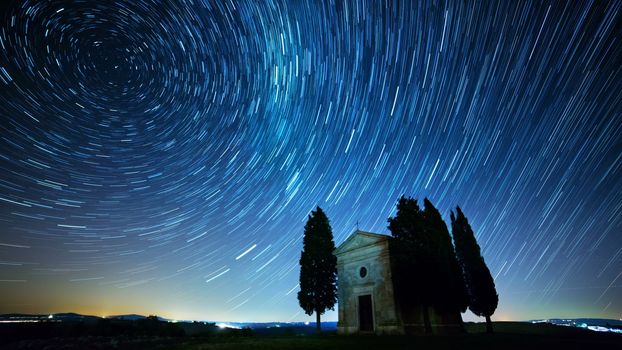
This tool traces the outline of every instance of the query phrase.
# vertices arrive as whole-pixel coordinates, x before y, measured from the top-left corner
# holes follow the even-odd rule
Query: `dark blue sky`
[[[459,204],[471,222],[501,297],[496,319],[523,319],[576,316],[618,318],[622,317],[622,1],[482,2],[340,2],[319,6],[297,1],[131,1],[99,3],[83,1],[14,1],[3,4],[0,26],[0,295],[0,312],[156,313],[170,318],[236,320],[307,320],[297,303],[298,264],[304,223],[311,209],[319,204],[329,216],[337,244],[357,227],[383,234],[400,194],[431,199],[447,219],[451,208]]]

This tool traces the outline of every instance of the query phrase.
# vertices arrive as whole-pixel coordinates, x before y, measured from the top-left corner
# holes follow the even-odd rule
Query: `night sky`
[[[2,1],[0,32],[0,312],[42,313],[71,311],[97,315],[129,313],[156,314],[171,318],[232,321],[309,321],[296,299],[304,222],[317,204],[328,214],[337,245],[356,229],[389,234],[387,223],[401,194],[432,200],[448,222],[450,209],[460,204],[469,219],[496,282],[501,301],[493,320],[522,320],[550,317],[622,318],[622,1],[369,2],[241,1]],[[323,319],[336,320],[336,312],[330,311]]]

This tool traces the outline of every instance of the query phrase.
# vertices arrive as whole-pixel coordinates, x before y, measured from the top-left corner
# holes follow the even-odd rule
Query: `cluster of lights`
[[[536,324],[545,323],[551,324],[559,326],[572,327],[587,329],[592,331],[601,332],[605,332],[618,333],[622,334],[622,329],[602,326],[596,325],[589,325],[584,322],[577,322],[571,319],[567,319],[559,320],[562,322],[555,322],[548,319],[544,319],[542,320],[537,320],[531,321],[532,324]]]
[[[225,328],[236,329],[241,329],[241,327],[233,325],[226,323],[217,323],[216,326],[221,329],[227,329]]]

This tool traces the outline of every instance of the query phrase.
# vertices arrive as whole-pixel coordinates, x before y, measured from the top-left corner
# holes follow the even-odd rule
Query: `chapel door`
[[[371,295],[362,295],[358,297],[359,311],[359,331],[364,332],[373,332],[373,319],[372,300]]]

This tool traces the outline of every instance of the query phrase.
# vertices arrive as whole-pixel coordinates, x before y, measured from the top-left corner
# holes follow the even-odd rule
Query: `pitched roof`
[[[359,230],[355,230],[350,236],[335,249],[334,254],[336,255],[352,249],[353,247],[351,247],[358,237],[363,237],[370,242],[359,246],[359,247],[364,246],[375,244],[381,241],[389,240],[390,236],[383,234],[368,232]],[[353,248],[359,248],[355,247]]]

